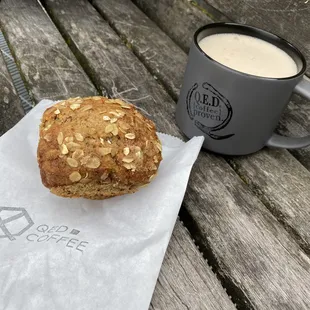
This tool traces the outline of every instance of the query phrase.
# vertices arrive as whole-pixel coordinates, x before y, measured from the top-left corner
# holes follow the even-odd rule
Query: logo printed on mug
[[[187,112],[191,120],[193,120],[196,127],[213,139],[220,140],[229,138],[235,134],[228,134],[222,135],[218,132],[225,128],[229,123],[233,115],[233,111],[229,100],[226,98],[208,82],[204,82],[201,86],[196,82],[189,90],[186,98]]]

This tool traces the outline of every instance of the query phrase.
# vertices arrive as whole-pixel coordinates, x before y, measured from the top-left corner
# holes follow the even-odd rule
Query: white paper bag
[[[44,99],[12,129],[0,138],[0,309],[11,310],[96,310],[147,310],[149,306],[166,248],[168,244],[186,188],[191,168],[196,159],[203,142],[203,137],[196,137],[185,143],[176,138],[162,134],[159,135],[163,145],[163,158],[158,175],[149,186],[141,189],[137,193],[100,201],[62,198],[52,194],[42,185],[36,158],[39,124],[44,110],[53,103]]]

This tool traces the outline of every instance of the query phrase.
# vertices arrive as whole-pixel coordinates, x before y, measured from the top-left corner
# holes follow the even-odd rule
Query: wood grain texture
[[[165,283],[157,285],[165,290],[164,295],[160,288],[156,288],[153,299],[154,307],[151,304],[151,309],[157,310],[163,304],[168,304],[172,297],[180,304],[184,307],[189,304],[190,309],[205,309],[207,310],[220,309],[234,310],[235,308],[228,296],[224,291],[216,277],[202,258],[192,242],[188,233],[184,227],[177,220],[176,228],[173,233],[172,241],[170,244],[163,263],[163,269],[161,272],[160,277],[164,279]],[[90,83],[84,73],[76,82],[77,89],[80,87],[83,89],[84,85]],[[187,283],[193,283],[187,293],[177,288],[172,289],[170,285],[177,284],[186,287]],[[35,98],[40,98],[42,91],[36,86],[31,89]],[[37,71],[39,76],[43,76],[45,71],[45,66],[38,66]],[[52,83],[49,90],[52,93],[57,93],[58,89],[57,84]],[[20,6],[10,7],[12,15],[17,14],[21,8]],[[46,61],[48,67],[53,65],[52,59],[48,57]],[[35,1],[28,1],[27,5],[36,7]],[[191,266],[189,275],[183,271],[186,267]],[[73,89],[70,93],[71,96],[76,96],[80,94],[78,91],[75,93]],[[92,86],[89,91],[91,95],[97,93]],[[180,262],[173,259],[181,253]],[[71,82],[66,80],[63,83],[69,83],[64,85],[67,89]],[[33,11],[37,14],[43,14],[39,9]],[[173,303],[169,309],[177,309]],[[26,75],[26,82],[31,76]],[[174,263],[172,267],[170,263],[172,259]],[[25,57],[19,62],[22,64]],[[197,281],[195,284],[193,280]]]
[[[79,0],[74,3],[60,0],[44,1],[45,6],[53,19],[77,56],[83,63],[89,75],[93,76],[98,86],[107,90],[108,94],[112,97],[121,97],[127,101],[133,103],[155,122],[159,131],[168,131],[175,135],[180,136],[180,132],[174,123],[174,113],[175,109],[174,102],[168,94],[158,84],[153,77],[144,66],[124,44],[114,31],[111,28],[101,17],[91,4],[84,0]],[[87,15],[87,19],[82,17]]]
[[[290,155],[287,151],[273,150],[264,150],[250,156],[231,159],[232,165],[235,165],[235,169],[252,188],[281,222],[286,226],[288,230],[295,234],[305,251],[310,255],[310,229],[309,225],[310,215],[310,176],[309,171]]]
[[[310,220],[310,195],[304,189],[309,179],[310,175],[287,151],[278,151],[283,156],[277,156],[273,159],[277,162],[271,166],[270,159],[275,153],[269,149],[262,152],[236,161],[240,167],[237,172],[243,177],[248,178],[253,188],[270,208],[273,213],[292,231],[294,231],[300,243],[306,251],[310,252],[310,230],[307,224]],[[161,72],[167,71],[167,64],[174,63],[174,71],[169,74],[169,82],[176,86],[183,77],[183,69],[186,64],[185,54],[181,49],[176,50],[173,42],[169,41],[168,37],[158,28],[151,21],[147,22],[147,17],[130,2],[123,0],[114,1],[110,0],[94,0],[95,5],[99,10],[117,30],[120,36],[131,43],[131,48],[140,56],[139,51],[149,49],[154,57],[141,57],[141,61],[148,67]],[[310,127],[307,116],[310,112],[305,103],[299,100],[296,107],[296,96],[282,120],[278,131],[288,135],[305,135],[307,128],[310,133]],[[289,189],[294,186],[289,178],[283,178],[282,174],[289,166],[296,179],[300,178],[295,194],[291,195]],[[310,148],[304,150],[294,151],[297,156],[301,151],[305,162],[310,162],[310,157],[304,153],[310,152]],[[248,170],[248,166],[255,167],[255,173]],[[166,79],[162,79],[162,83],[169,89]],[[302,202],[302,207],[296,208],[297,201]],[[178,97],[178,92],[173,87],[174,95]],[[166,42],[164,52],[161,42]],[[183,57],[176,57],[178,52]],[[156,37],[160,41],[157,45]],[[270,175],[274,176],[272,181]],[[300,109],[300,105],[305,108]],[[231,160],[232,165],[235,160]],[[198,10],[194,11],[199,14]]]
[[[160,80],[165,86],[167,90],[174,100],[177,100],[187,59],[186,54],[153,22],[136,6],[131,1],[125,0],[93,0],[92,3],[101,14],[122,38],[126,41],[128,45],[142,62],[146,65],[150,72]]]
[[[89,95],[96,92],[95,88],[87,77],[56,28],[36,1],[26,0],[22,1],[16,0],[4,0],[0,2],[0,23],[12,51],[16,58],[29,90],[36,102],[44,98],[53,100],[80,95]]]
[[[189,3],[187,0],[159,0],[155,1],[143,0],[132,0],[137,5],[163,30],[184,50],[187,52],[189,48],[194,33],[199,27],[215,21],[209,16]]]
[[[293,95],[290,103],[283,114],[278,127],[277,130],[278,133],[288,136],[293,136],[300,137],[305,136],[310,134],[310,101],[299,96]],[[310,147],[307,148],[289,151],[310,171]]]
[[[184,310],[197,310],[210,309],[215,310],[236,309],[230,300],[212,271],[196,248],[191,239],[188,232],[178,220],[175,227],[174,234],[170,241],[154,293],[150,309],[157,310],[167,309]]]
[[[17,95],[10,76],[8,72],[3,58],[0,51],[0,136],[12,127],[24,116],[24,112],[20,101]]]
[[[227,285],[228,292],[233,292],[235,299],[241,307],[257,309],[307,309],[310,302],[310,263],[308,258],[289,234],[270,213],[262,203],[257,199],[226,162],[221,158],[202,152],[194,168],[183,205],[196,224],[199,232],[196,236],[202,236],[200,242],[214,259],[214,263],[222,279]],[[53,19],[64,34],[71,41],[71,46],[87,66],[98,83],[114,96],[121,96],[134,103],[154,119],[159,130],[181,137],[174,121],[174,102],[155,81],[145,68],[125,46],[109,26],[87,2],[80,0],[73,3],[62,0],[44,1]]]
[[[308,257],[292,239],[290,234],[285,230],[258,199],[249,193],[246,185],[235,178],[235,172],[224,164],[219,169],[220,157],[211,161],[201,156],[195,164],[192,174],[184,201],[187,207],[181,217],[188,219],[185,223],[190,229],[209,261],[218,271],[230,295],[238,296],[244,300],[240,308],[253,309],[308,309],[310,298],[309,288],[310,284],[310,261]],[[294,296],[293,300],[290,296]]]
[[[225,0],[205,0],[206,2],[225,14],[230,18],[238,22],[248,24],[262,28],[266,30],[274,32],[292,42],[300,48],[304,53],[309,64],[310,61],[310,26],[309,22],[310,12],[310,4],[308,1],[290,0],[277,0],[273,1],[265,0],[250,0],[246,1],[240,0],[233,1]],[[310,73],[310,69],[308,67],[308,73]]]

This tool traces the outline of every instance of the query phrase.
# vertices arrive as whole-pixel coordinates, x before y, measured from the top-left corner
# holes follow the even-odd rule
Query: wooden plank
[[[0,136],[12,127],[24,116],[24,112],[22,108],[20,101],[17,95],[10,76],[8,72],[3,58],[0,51]]]
[[[292,95],[291,102],[283,114],[278,127],[277,132],[286,136],[293,136],[300,137],[305,136],[310,134],[309,117],[310,119],[310,108],[309,101],[297,95]],[[310,147],[307,148],[289,151],[310,171]]]
[[[178,220],[175,227],[174,234],[170,241],[154,293],[151,305],[153,310],[172,309],[184,310],[193,309],[201,310],[206,309],[218,310],[231,309],[236,309],[219,283],[216,277],[191,240],[188,232]]]
[[[164,84],[167,90],[174,100],[177,100],[182,82],[182,79],[187,57],[177,45],[167,36],[163,33],[157,25],[153,22],[137,7],[131,1],[123,0],[113,1],[115,0],[102,1],[94,0],[92,2],[95,7],[121,37],[125,39],[128,45],[142,62],[146,65],[150,72],[159,79],[160,82]],[[154,48],[156,45],[156,51]]]
[[[241,184],[231,176],[235,173],[228,168],[225,173],[222,169],[215,169],[214,164],[207,160],[195,165],[192,174],[196,177],[200,174],[199,178],[191,179],[185,198],[185,204],[191,203],[181,215],[187,225],[211,264],[217,269],[229,295],[241,293],[237,290],[233,293],[229,290],[239,288],[246,297],[246,303],[242,306],[256,309],[307,309],[310,301],[309,287],[310,283],[309,265],[310,260],[298,246],[293,242],[290,234],[284,231],[275,218],[271,215],[260,201],[247,192],[245,183]],[[206,192],[201,191],[199,196],[195,191],[197,189],[207,188]],[[199,204],[202,199],[205,205]],[[292,301],[289,296],[295,296]],[[198,160],[202,160],[202,156]]]
[[[188,217],[195,219],[193,227],[199,231],[196,237],[202,237],[200,241],[226,286],[228,292],[241,307],[260,309],[272,309],[279,306],[283,309],[306,309],[310,301],[309,291],[310,287],[309,259],[291,237],[265,207],[248,189],[228,164],[221,158],[202,152],[195,165],[184,202]],[[121,95],[145,110],[155,121],[160,131],[180,136],[174,121],[173,110],[174,103],[142,65],[126,47],[108,25],[86,1],[79,0],[74,3],[63,0],[45,0],[45,4],[54,21],[70,41],[74,49],[88,61],[88,66],[97,82],[114,95]],[[87,19],[81,18],[87,15]]]
[[[248,1],[238,0],[234,1],[226,0],[204,0],[207,4],[211,5],[237,22],[248,24],[262,28],[266,30],[274,32],[282,36],[296,45],[302,50],[306,57],[309,64],[310,62],[310,26],[309,22],[310,10],[310,6],[308,1],[289,0],[279,0],[271,1],[267,0],[257,1]],[[308,66],[308,73],[310,73],[310,69]]]
[[[260,191],[260,196],[270,209],[285,225],[291,231],[295,232],[300,243],[308,253],[310,250],[310,231],[307,224],[310,220],[310,192],[304,191],[302,184],[307,184],[310,175],[287,151],[280,151],[281,156],[274,157],[274,151],[265,151],[249,157],[240,160],[236,159],[237,170],[242,178],[248,178],[252,187],[256,192]],[[186,64],[186,59],[185,54],[181,49],[176,49],[176,45],[152,22],[136,7],[132,3],[125,0],[94,0],[93,3],[98,10],[127,42],[130,42],[130,46],[135,52],[139,58],[152,72],[156,71],[165,72],[169,71],[169,82],[175,85],[179,83],[183,76],[183,69]],[[305,118],[305,113],[295,113],[293,118],[290,111],[296,111],[296,109],[290,108],[286,114],[282,121],[281,131],[285,134],[291,134],[295,128],[303,128],[302,132],[298,131],[297,135],[304,135],[307,127],[307,118]],[[283,178],[282,172],[287,170],[289,166],[293,178],[300,181],[296,195],[292,195],[286,190],[293,186],[290,179]],[[162,83],[169,89],[174,92],[176,98],[179,93],[174,89],[170,89],[165,78],[159,77]],[[143,57],[143,52],[148,48],[148,54],[155,57]],[[170,67],[166,64],[174,63],[172,72]],[[270,158],[277,162],[271,166],[270,162]],[[310,162],[310,156],[304,156],[305,160]],[[255,174],[250,172],[249,166],[253,167]],[[266,171],[274,177],[271,178],[266,176]],[[302,207],[297,207],[298,201],[301,202]],[[177,57],[176,53],[180,53],[182,57]],[[229,161],[234,165],[234,160]],[[126,15],[127,17],[126,22],[124,22]],[[295,107],[293,104],[289,107]],[[182,18],[181,14],[178,18]],[[164,42],[164,50],[162,42]]]
[[[197,9],[197,7],[189,4],[188,1],[178,0],[158,0],[154,1],[144,0],[133,0],[133,2],[139,6],[148,16],[178,44],[183,50],[188,51],[194,32],[201,26],[215,21],[207,14],[207,13]]]
[[[310,230],[309,226],[310,214],[310,175],[308,170],[304,167],[287,152],[279,150],[268,150],[267,149],[250,156],[231,159],[231,163],[246,183],[249,184],[265,204],[271,211],[285,226],[288,230],[294,234],[307,254],[310,254]]]
[[[42,1],[56,24],[79,57],[84,59],[87,64],[86,70],[91,74],[96,81],[97,85],[107,90],[108,94],[114,97],[121,97],[128,101],[133,103],[144,111],[152,119],[157,123],[157,127],[159,131],[167,130],[172,134],[180,136],[180,132],[174,123],[174,108],[173,101],[169,95],[162,89],[143,65],[122,43],[120,39],[116,34],[91,5],[83,0],[74,2],[56,1]],[[82,14],[87,14],[88,18],[82,18],[77,22],[76,18]]]
[[[202,258],[192,242],[188,233],[178,220],[173,234],[172,239],[165,257],[160,275],[165,281],[164,285],[157,284],[166,291],[164,295],[159,288],[155,289],[152,308],[156,310],[163,304],[169,304],[171,298],[183,306],[188,305],[193,309],[198,306],[201,309],[212,310],[216,309],[233,310],[235,308],[214,274]],[[16,17],[23,6],[18,6],[16,4],[12,7],[7,4],[1,7],[0,16],[1,20],[6,20],[1,13],[10,8],[10,14]],[[45,13],[38,8],[35,1],[28,1],[27,5],[35,8],[34,11],[39,21],[45,21]],[[51,22],[42,25],[37,22],[37,27],[44,27],[47,32],[51,33],[55,41],[59,35]],[[76,82],[76,90],[80,86],[83,90],[83,85],[90,83],[84,73]],[[29,83],[31,91],[37,100],[42,96],[42,90],[37,87]],[[38,75],[44,77],[45,67],[39,66],[37,69]],[[52,94],[58,92],[58,85],[54,83],[49,90]],[[53,67],[53,59],[47,56],[47,67]],[[24,57],[19,60],[21,65],[29,63],[29,59]],[[64,80],[64,87],[68,89],[71,83],[71,80]],[[76,96],[81,93],[72,89],[69,96]],[[92,85],[89,90],[90,95],[97,93]],[[16,34],[16,40],[19,42],[18,36],[24,36],[23,31]],[[68,61],[75,61],[72,54],[68,53],[69,57]],[[177,283],[179,287],[172,290],[171,285]],[[183,271],[189,266],[191,272],[188,274]],[[6,18],[11,18],[7,10],[6,12]],[[176,256],[180,256],[179,261],[174,260]],[[26,76],[26,82],[31,76],[30,74]],[[59,46],[58,49],[64,49],[64,47]],[[184,287],[189,290],[184,292]],[[173,267],[169,262],[173,261]],[[190,288],[187,283],[191,283]],[[197,303],[197,298],[201,301]],[[173,309],[173,305],[168,309]],[[10,33],[9,27],[7,32]]]
[[[20,68],[31,94],[37,102],[44,98],[55,100],[79,95],[84,96],[96,93],[94,86],[87,77],[76,59],[68,47],[55,26],[51,22],[49,18],[46,14],[42,14],[42,9],[36,1],[27,0],[23,1],[15,0],[4,0],[0,2],[0,21],[1,27],[9,43],[11,49],[18,61]]]

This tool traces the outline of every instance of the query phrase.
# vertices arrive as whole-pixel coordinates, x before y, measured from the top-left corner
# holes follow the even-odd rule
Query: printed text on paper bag
[[[76,235],[81,231],[74,229],[70,230],[67,226],[63,225],[59,226],[51,226],[43,224],[36,227],[36,231],[31,233],[26,236],[26,239],[30,242],[36,242],[40,243],[49,242],[53,242],[57,244],[61,244],[68,248],[72,248],[83,253],[86,247],[89,242],[80,240],[76,238],[72,238],[71,236],[66,236],[63,234],[71,234]]]
[[[58,246],[62,246],[66,248],[70,248],[83,253],[89,242],[81,239],[76,236],[81,232],[77,229],[71,229],[65,225],[57,225],[59,226],[43,224],[33,227],[35,224],[25,208],[9,207],[0,206],[0,239],[9,239],[10,241],[14,241],[18,238],[25,238],[28,242],[45,243],[53,243]]]

